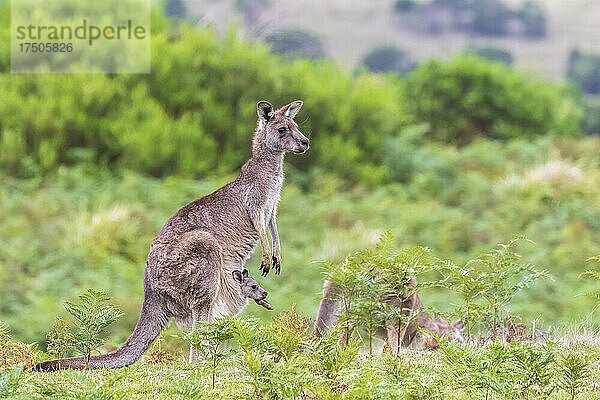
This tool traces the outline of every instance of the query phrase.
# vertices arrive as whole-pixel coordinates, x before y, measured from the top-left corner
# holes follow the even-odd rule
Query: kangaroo
[[[273,308],[266,299],[268,293],[259,285],[257,281],[250,277],[247,269],[244,268],[241,272],[237,269],[232,271],[232,275],[235,282],[239,283],[239,290],[242,295],[248,299],[252,299],[259,305],[269,310],[273,310]],[[199,355],[197,349],[192,345],[190,345],[189,359],[191,363],[197,360]]]
[[[303,105],[303,101],[295,101],[276,110],[268,101],[260,101],[257,105],[258,121],[252,143],[252,156],[243,166],[237,178],[214,192],[198,199],[185,206],[169,219],[153,241],[147,258],[144,279],[144,298],[139,320],[132,334],[118,350],[107,354],[91,357],[88,368],[118,368],[135,363],[156,339],[172,316],[180,326],[189,328],[199,321],[209,321],[220,315],[237,316],[247,305],[248,299],[239,289],[239,284],[234,278],[233,271],[240,271],[259,241],[262,249],[261,267],[262,275],[266,276],[273,264],[276,274],[280,273],[281,264],[280,243],[276,222],[276,216],[284,177],[283,172],[284,155],[288,152],[303,154],[309,149],[309,141],[299,130],[294,118]],[[67,368],[82,369],[85,365],[83,357],[60,360],[60,366]],[[38,364],[35,369],[44,371],[57,369],[59,363],[55,360]],[[268,227],[274,250],[270,249],[266,231]]]
[[[269,310],[273,310],[273,308],[270,304],[266,299],[268,293],[259,285],[257,281],[250,277],[248,271],[245,267],[241,273],[238,269],[231,272],[235,281],[239,283],[241,293],[246,297],[255,301],[259,305]]]
[[[430,316],[426,313],[420,311],[409,325],[399,323],[397,319],[390,319],[385,322],[385,327],[376,331],[375,335],[386,342],[387,347],[391,349],[398,349],[399,345],[417,350],[421,350],[438,347],[437,341],[429,335],[419,331],[420,328],[429,330],[441,337],[446,337],[452,340],[456,340],[462,343],[464,342],[461,332],[462,328],[462,321],[456,321],[451,323],[439,315]],[[337,285],[326,279],[323,285],[322,299],[319,306],[313,333],[318,337],[325,335],[329,327],[337,324],[340,306],[336,297]],[[423,305],[417,293],[415,292],[402,300],[394,296],[385,296],[380,300],[403,310],[405,315],[421,309]],[[407,285],[411,286],[416,285],[416,279],[412,278]]]

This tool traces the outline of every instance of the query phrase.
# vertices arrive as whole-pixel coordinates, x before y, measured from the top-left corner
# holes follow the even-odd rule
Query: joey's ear
[[[233,270],[232,273],[234,280],[241,284],[243,281],[243,279],[242,272],[238,270]]]
[[[297,100],[287,105],[282,107],[281,110],[285,116],[293,119],[298,112],[301,108],[303,104],[303,101],[299,100]]]
[[[247,278],[249,274],[247,269],[244,268],[242,272],[242,275],[245,280]]]
[[[269,122],[274,115],[274,113],[273,107],[269,102],[265,101],[260,101],[257,105],[257,112],[259,119],[264,121],[265,122]]]

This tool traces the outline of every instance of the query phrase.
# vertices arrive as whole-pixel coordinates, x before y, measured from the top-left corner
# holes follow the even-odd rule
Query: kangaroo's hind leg
[[[198,230],[184,233],[172,249],[171,256],[173,260],[169,274],[171,296],[184,306],[191,314],[192,329],[198,329],[200,321],[209,321],[211,307],[220,288],[221,270],[223,266],[222,248],[216,239],[209,232]],[[191,345],[190,354],[190,361],[197,361],[199,352]]]
[[[200,322],[208,322],[210,309],[210,305],[205,307],[202,307],[198,310],[192,310],[192,316],[193,322],[192,329],[195,330],[199,329],[206,330],[206,327],[200,327]],[[197,348],[190,344],[189,362],[191,363],[196,362],[199,358],[199,353]],[[204,341],[202,344],[203,345],[207,344]]]

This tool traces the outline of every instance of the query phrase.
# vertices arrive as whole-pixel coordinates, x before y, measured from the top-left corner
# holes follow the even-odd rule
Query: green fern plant
[[[441,263],[445,270],[445,280],[446,286],[460,294],[463,299],[463,304],[456,307],[455,314],[463,320],[467,334],[467,342],[471,342],[474,326],[483,319],[484,313],[484,308],[476,302],[480,296],[486,291],[486,283],[483,276],[474,268],[471,263],[467,263],[462,267],[460,267],[450,260],[440,260]]]
[[[561,389],[568,395],[571,400],[575,400],[577,396],[585,391],[587,386],[587,381],[591,375],[589,361],[586,355],[580,353],[574,350],[570,350],[561,356],[558,368],[557,380]]]
[[[216,376],[221,367],[230,355],[230,351],[224,346],[225,342],[233,338],[236,334],[236,324],[233,318],[229,317],[218,318],[213,322],[207,322],[203,321],[191,331],[182,333],[179,337],[185,340],[201,353],[211,374],[212,382],[212,389],[215,389],[216,383]]]
[[[323,375],[331,382],[335,383],[341,371],[349,366],[356,358],[359,348],[359,341],[350,337],[346,344],[341,344],[338,339],[341,333],[344,328],[339,325],[334,327],[324,336],[320,338],[315,338],[307,342],[304,354],[307,358],[309,362],[311,370]]]
[[[23,365],[19,364],[16,364],[4,370],[0,371],[0,398],[12,398],[11,396],[15,394],[21,384],[23,377]]]
[[[57,317],[54,322],[52,330],[48,332],[46,336],[47,340],[47,353],[53,357],[59,360],[59,372],[61,368],[60,363],[60,359],[64,358],[69,350],[75,345],[75,336],[70,332],[71,328],[61,317]]]
[[[579,278],[583,277],[587,277],[586,276],[596,280],[600,280],[600,269],[599,271],[593,270],[589,270],[580,274]],[[582,293],[582,295],[588,296],[600,301],[600,288],[599,290]],[[594,256],[587,259],[586,261],[592,261],[599,262],[600,264],[600,255],[596,256]]]
[[[415,247],[399,251],[393,245],[394,238],[390,232],[385,232],[380,237],[375,249],[362,251],[351,254],[341,264],[326,263],[328,277],[338,288],[335,299],[341,302],[339,324],[344,327],[344,340],[347,344],[354,329],[360,327],[366,331],[369,343],[369,353],[372,354],[373,337],[376,331],[383,328],[387,320],[397,320],[397,354],[406,328],[417,314],[412,310],[390,305],[386,300],[395,300],[395,304],[402,304],[414,293],[423,288],[442,284],[437,281],[420,283],[418,278],[424,274],[438,269],[438,266],[430,261],[429,248]]]
[[[514,386],[514,392],[519,393],[522,398],[528,398],[531,392],[537,399],[549,399],[555,388],[552,384],[554,373],[552,367],[556,360],[557,348],[556,344],[552,342],[548,342],[541,346],[531,343],[524,343],[516,342],[509,345],[511,351],[509,365],[513,376]]]
[[[365,292],[366,288],[374,286],[371,282],[373,274],[369,264],[365,261],[369,256],[369,251],[361,251],[348,256],[341,264],[335,264],[330,261],[324,263],[329,280],[337,286],[335,301],[336,300],[340,301],[340,314],[339,323],[344,329],[344,342],[348,344],[355,327],[354,315],[351,315],[351,311],[364,294],[368,295],[370,294]]]
[[[484,255],[467,262],[464,267],[459,267],[451,261],[444,261],[443,264],[447,271],[447,279],[448,287],[460,293],[463,297],[464,303],[457,311],[463,315],[467,330],[467,337],[470,342],[474,324],[487,317],[491,318],[490,327],[493,341],[496,341],[499,326],[510,317],[509,306],[515,294],[531,287],[539,278],[549,278],[549,273],[544,270],[539,271],[535,265],[521,263],[521,256],[514,251],[515,244],[521,240],[534,243],[522,236],[516,236],[507,243],[501,243]],[[477,300],[484,299],[483,305]]]
[[[392,246],[393,240],[391,233],[387,232],[381,236],[372,261],[374,270],[378,271],[382,278],[384,295],[387,300],[395,299],[398,304],[404,304],[409,297],[423,289],[435,286],[444,286],[444,282],[439,280],[427,281],[421,279],[424,275],[440,269],[439,265],[431,261],[431,250],[427,248],[418,246],[399,251]],[[389,304],[382,304],[382,311],[386,320],[396,321],[396,354],[399,354],[402,340],[405,335],[406,330],[421,311],[390,306]]]
[[[85,358],[85,369],[87,370],[91,355],[100,345],[104,344],[106,340],[102,337],[106,328],[123,315],[119,308],[109,303],[110,298],[104,293],[90,288],[79,296],[80,304],[65,302],[65,309],[73,316],[75,323],[75,331],[73,348]]]

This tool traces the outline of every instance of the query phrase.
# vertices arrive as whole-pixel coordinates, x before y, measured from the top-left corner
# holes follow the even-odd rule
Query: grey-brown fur
[[[430,316],[424,312],[419,312],[408,326],[404,324],[399,324],[397,319],[386,320],[385,327],[376,331],[376,336],[384,340],[390,349],[397,349],[398,345],[399,330],[401,346],[419,350],[437,347],[437,342],[433,337],[419,331],[419,328],[429,330],[441,337],[446,337],[451,340],[464,341],[461,332],[462,324],[459,320],[451,323],[439,315]],[[327,329],[337,323],[340,310],[340,306],[336,298],[337,285],[326,279],[323,285],[322,298],[315,323],[314,334],[319,337],[325,335]],[[404,310],[405,316],[424,307],[417,293],[415,292],[402,300],[395,296],[384,297],[382,301]],[[413,278],[408,285],[415,285],[417,280]]]
[[[308,150],[309,141],[299,130],[293,119],[302,106],[302,101],[295,101],[275,111],[269,102],[262,101],[257,104],[258,121],[252,145],[252,156],[243,166],[237,178],[214,192],[188,204],[170,218],[152,243],[146,263],[144,283],[144,300],[139,321],[132,334],[122,347],[111,353],[91,358],[89,368],[120,367],[136,362],[151,345],[171,317],[175,318],[179,325],[190,329],[195,322],[211,320],[220,315],[236,316],[246,307],[248,300],[240,290],[231,273],[235,270],[242,271],[244,264],[259,241],[262,248],[261,270],[264,276],[269,272],[272,260],[276,274],[280,272],[280,245],[276,222],[276,216],[283,180],[283,165],[285,152],[303,153]],[[61,359],[62,368],[84,368],[83,358]],[[37,370],[53,370],[59,366],[56,360],[36,365]],[[267,238],[268,227],[274,247],[272,253]]]

